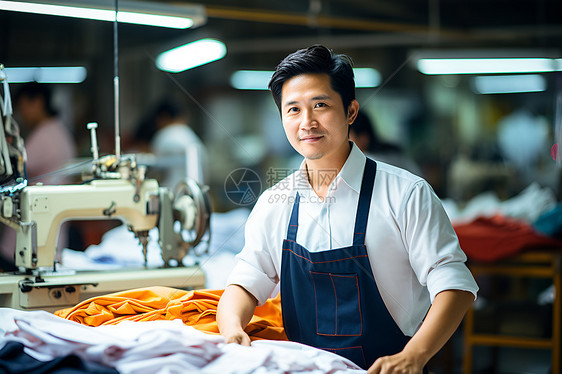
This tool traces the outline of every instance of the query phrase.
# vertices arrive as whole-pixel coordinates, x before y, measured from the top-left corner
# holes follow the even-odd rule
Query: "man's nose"
[[[303,130],[307,130],[315,128],[319,125],[316,119],[312,110],[304,110],[303,113],[302,119],[300,125],[300,129]]]

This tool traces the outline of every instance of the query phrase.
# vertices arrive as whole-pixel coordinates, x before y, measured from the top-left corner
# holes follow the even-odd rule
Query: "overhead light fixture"
[[[155,26],[179,29],[184,29],[201,25],[206,22],[206,14],[203,6],[197,5],[185,5],[180,6],[153,2],[137,1],[118,1],[117,22]],[[107,21],[115,21],[115,14],[114,1],[100,0],[85,0],[51,1],[35,0],[33,1],[0,1],[0,10],[60,16]]]
[[[422,58],[417,61],[417,68],[421,73],[429,75],[466,74],[497,74],[520,73],[536,73],[562,71],[562,59],[540,58]]]
[[[272,71],[244,70],[240,70],[233,73],[230,79],[231,84],[234,88],[244,90],[268,90],[268,84],[274,72]]]
[[[268,90],[268,84],[274,72],[272,71],[250,70],[240,70],[233,73],[230,80],[232,86],[237,89],[246,90]],[[362,88],[377,87],[381,81],[380,73],[376,69],[370,68],[353,68],[357,88]]]
[[[50,83],[82,83],[86,78],[87,74],[87,70],[85,67],[78,66],[74,67],[8,67],[4,68],[9,83],[23,83],[27,82]]]
[[[159,69],[164,71],[176,73],[180,72],[202,65],[221,59],[226,55],[226,47],[224,43],[218,40],[206,38],[177,47],[159,54],[156,59],[156,64]]]
[[[525,93],[528,92],[541,92],[546,90],[547,86],[545,78],[538,74],[525,74],[521,75],[506,75],[478,76],[474,77],[474,88],[477,93],[485,94]]]

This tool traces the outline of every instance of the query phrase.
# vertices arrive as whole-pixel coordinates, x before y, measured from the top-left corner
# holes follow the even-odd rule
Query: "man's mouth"
[[[315,142],[319,140],[324,136],[322,135],[306,135],[308,136],[301,137],[300,140],[305,142],[309,142],[310,143]]]

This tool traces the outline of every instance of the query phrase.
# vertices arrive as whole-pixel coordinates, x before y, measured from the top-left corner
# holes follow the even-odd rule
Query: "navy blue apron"
[[[281,292],[282,314],[285,331],[289,340],[302,343],[336,353],[351,360],[363,368],[368,369],[378,357],[399,353],[410,339],[402,333],[385,306],[377,287],[371,268],[370,261],[377,261],[376,257],[369,259],[365,245],[365,236],[369,209],[376,171],[376,162],[367,158],[360,194],[355,223],[355,229],[352,246],[312,253],[297,243],[298,215],[300,196],[297,192],[289,224],[287,239],[283,241],[281,276]]]

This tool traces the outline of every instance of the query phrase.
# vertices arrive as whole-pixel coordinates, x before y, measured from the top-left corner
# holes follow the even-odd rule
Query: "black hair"
[[[355,98],[355,84],[351,58],[346,55],[340,54],[335,54],[323,45],[314,45],[305,49],[301,49],[289,55],[282,60],[277,67],[269,83],[269,89],[271,90],[275,103],[281,111],[281,97],[283,84],[288,80],[296,76],[303,74],[325,74],[329,75],[332,89],[338,93],[341,97],[346,113],[350,104]]]
[[[36,82],[27,82],[21,86],[14,98],[14,102],[18,101],[23,97],[32,99],[41,98],[43,99],[45,111],[52,117],[57,115],[58,113],[53,107],[51,102],[52,94],[50,89],[47,84],[43,84]]]
[[[167,97],[159,101],[154,109],[153,114],[154,118],[157,118],[159,116],[165,115],[169,117],[174,118],[178,117],[181,113],[181,109],[178,103],[171,98]]]

